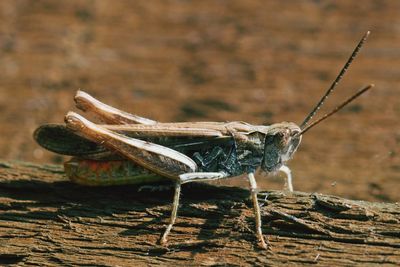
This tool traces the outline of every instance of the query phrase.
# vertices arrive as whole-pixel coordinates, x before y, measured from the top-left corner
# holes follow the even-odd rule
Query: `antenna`
[[[340,110],[355,99],[373,87],[374,87],[374,84],[371,84],[367,86],[358,91],[358,92],[346,100],[341,104],[335,108],[330,112],[324,115],[324,116],[310,124],[301,130],[302,131],[295,135],[298,136],[303,134],[321,122],[334,114]]]
[[[327,91],[323,96],[318,103],[305,119],[301,124],[300,127],[302,130],[307,124],[314,116],[323,104],[324,102],[333,91],[338,83],[346,72],[351,63],[358,53],[364,43],[368,37],[371,31],[367,31],[362,38],[356,47],[344,66],[336,78]]]

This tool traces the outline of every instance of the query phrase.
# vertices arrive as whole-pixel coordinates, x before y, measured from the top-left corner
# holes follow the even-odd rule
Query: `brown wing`
[[[227,123],[219,122],[182,122],[178,123],[159,123],[152,125],[137,124],[121,125],[100,125],[109,130],[124,133],[130,136],[137,137],[143,136],[154,137],[160,136],[169,137],[179,137],[183,136],[188,137],[215,137],[232,136],[233,133],[242,133],[244,134],[249,133],[255,130],[254,126],[243,122],[231,122]]]

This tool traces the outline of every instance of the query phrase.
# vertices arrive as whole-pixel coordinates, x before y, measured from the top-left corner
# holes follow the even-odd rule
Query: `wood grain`
[[[281,191],[259,192],[262,208],[263,231],[268,236],[270,250],[264,251],[257,248],[254,233],[254,221],[248,190],[232,187],[218,187],[205,184],[199,184],[183,187],[182,200],[176,225],[171,233],[168,248],[156,245],[169,217],[173,191],[153,192],[138,192],[138,188],[130,186],[112,187],[84,187],[72,184],[66,178],[60,165],[38,165],[22,162],[0,162],[0,264],[27,264],[53,266],[65,265],[80,266],[108,266],[173,265],[177,266],[204,265],[208,266],[225,265],[255,266],[292,264],[301,265],[318,264],[323,266],[379,264],[400,265],[400,204],[353,201],[333,196],[296,192],[290,195]]]

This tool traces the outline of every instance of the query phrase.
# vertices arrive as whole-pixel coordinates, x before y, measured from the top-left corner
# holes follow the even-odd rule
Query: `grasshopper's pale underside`
[[[373,86],[368,85],[317,121],[308,124],[341,78],[369,35],[368,31],[357,46],[341,71],[326,93],[300,126],[290,122],[285,122],[268,125],[253,125],[243,122],[198,122],[162,123],[127,113],[104,104],[82,91],[78,91],[75,97],[76,106],[82,111],[91,112],[105,124],[96,124],[73,112],[69,112],[65,118],[65,125],[53,124],[42,125],[34,133],[35,140],[46,149],[62,154],[74,156],[71,160],[65,163],[65,170],[72,181],[88,185],[100,185],[155,182],[164,179],[169,179],[175,183],[175,191],[170,221],[160,241],[164,245],[176,219],[182,184],[197,181],[207,181],[247,174],[255,213],[256,233],[261,248],[267,248],[261,229],[261,217],[257,197],[257,186],[254,174],[257,168],[269,173],[279,171],[285,172],[287,179],[286,184],[289,191],[293,190],[290,170],[285,164],[293,156],[301,141],[302,135],[312,127],[333,114]]]

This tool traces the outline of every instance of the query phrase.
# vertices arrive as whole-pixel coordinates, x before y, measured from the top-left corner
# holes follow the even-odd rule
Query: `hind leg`
[[[167,147],[122,135],[107,129],[99,125],[92,123],[78,114],[69,111],[65,119],[67,127],[81,136],[97,143],[113,151],[117,152],[127,159],[132,161],[136,164],[155,173],[168,178],[175,182],[175,192],[170,221],[160,241],[162,244],[166,244],[168,235],[172,228],[177,216],[177,212],[179,204],[181,184],[196,181],[201,181],[219,179],[227,176],[227,174],[218,172],[208,173],[196,172],[197,166],[195,162],[185,155]]]
[[[90,95],[84,92],[79,90],[76,94],[74,99],[76,103],[76,107],[81,110],[87,112],[91,112],[97,116],[101,120],[107,123],[112,124],[139,124],[152,125],[157,124],[157,121],[152,120],[125,112],[105,104],[96,99]]]
[[[207,181],[219,179],[224,178],[229,175],[224,172],[193,172],[191,173],[186,173],[179,176],[179,181],[175,185],[175,191],[173,205],[169,223],[160,241],[161,244],[164,245],[167,243],[167,238],[175,222],[177,215],[178,208],[179,204],[180,196],[181,184],[188,183],[196,181]]]

